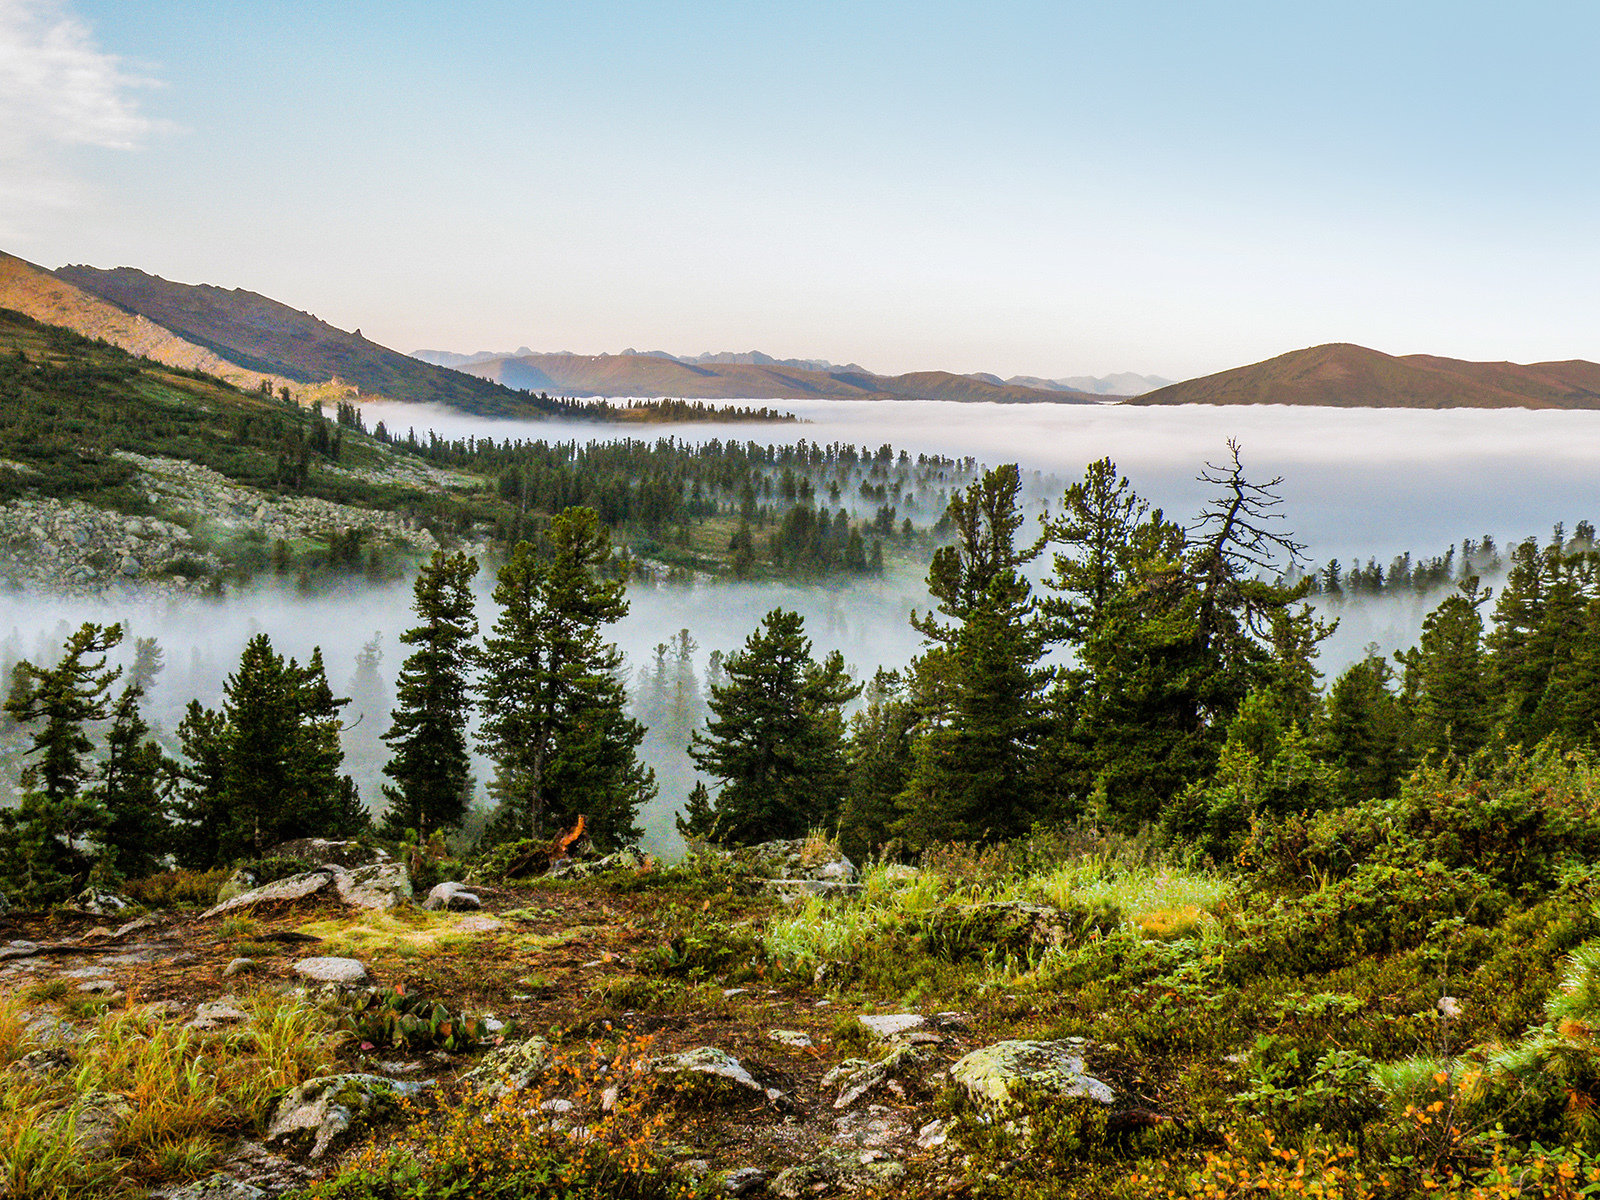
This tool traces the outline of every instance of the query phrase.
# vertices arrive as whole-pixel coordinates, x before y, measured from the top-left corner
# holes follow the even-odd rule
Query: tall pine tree
[[[477,628],[471,584],[479,564],[461,552],[447,557],[441,550],[420,570],[414,585],[413,610],[422,622],[401,635],[400,642],[413,648],[402,667],[397,684],[397,702],[390,731],[383,737],[393,754],[384,771],[395,783],[382,789],[390,805],[385,819],[391,834],[412,828],[424,839],[434,830],[459,826],[467,811],[471,776],[466,727],[471,711],[470,683],[477,656],[475,644]]]
[[[483,720],[479,745],[497,764],[490,791],[501,803],[494,830],[501,837],[543,837],[584,815],[590,835],[599,845],[613,846],[639,837],[634,814],[656,791],[653,772],[641,765],[636,754],[645,728],[625,713],[621,652],[603,637],[602,629],[627,613],[623,581],[602,576],[611,559],[610,535],[592,508],[568,508],[552,519],[539,547],[520,542],[499,573],[493,596],[500,610],[483,650]]]

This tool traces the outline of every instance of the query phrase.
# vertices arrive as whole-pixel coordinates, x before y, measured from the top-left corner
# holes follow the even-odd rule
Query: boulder
[[[546,874],[549,879],[579,879],[592,877],[609,872],[625,870],[642,871],[650,862],[649,857],[636,846],[628,846],[612,854],[595,859],[581,860],[568,858],[557,861]]]
[[[358,908],[386,910],[411,901],[414,895],[408,870],[404,862],[388,861],[345,870],[336,869],[335,882],[340,898],[345,904]]]
[[[252,970],[256,964],[254,959],[247,957],[236,957],[230,961],[224,971],[224,977],[233,977],[244,974]]]
[[[207,1031],[246,1021],[249,1016],[238,1007],[233,996],[225,996],[214,1001],[202,1003],[197,1006],[194,1019],[187,1023],[187,1028],[203,1031]]]
[[[316,865],[335,866],[350,869],[392,861],[388,851],[354,841],[340,841],[315,838],[290,840],[273,848],[267,853],[272,857],[297,858]]]
[[[268,1144],[283,1144],[302,1150],[309,1148],[309,1158],[318,1159],[342,1136],[364,1121],[377,1116],[401,1096],[417,1094],[424,1085],[397,1081],[370,1074],[342,1074],[311,1079],[293,1089],[280,1100],[266,1135]]]
[[[248,1184],[222,1173],[216,1173],[206,1178],[184,1186],[177,1190],[164,1193],[166,1200],[268,1200],[270,1193],[258,1187]]]
[[[203,919],[265,904],[297,902],[319,894],[335,886],[335,871],[331,868],[320,869],[296,875],[247,891],[215,905],[202,914]]]
[[[897,1101],[902,1102],[925,1090],[927,1073],[931,1064],[921,1050],[904,1045],[878,1062],[859,1059],[847,1059],[824,1075],[821,1086],[824,1091],[840,1088],[832,1107],[836,1110],[846,1109],[866,1099],[893,1097]]]
[[[1020,1094],[1030,1092],[1058,1098],[1083,1098],[1107,1105],[1113,1102],[1112,1088],[1086,1072],[1082,1054],[1087,1044],[1083,1039],[1072,1038],[1055,1041],[1006,1040],[972,1052],[956,1062],[951,1069],[952,1078],[976,1104],[998,1109],[1010,1107]]]
[[[367,980],[367,969],[358,960],[340,957],[314,957],[300,960],[294,964],[294,971],[304,978],[316,982],[352,986],[364,984]]]
[[[793,1200],[835,1190],[878,1189],[904,1178],[905,1166],[894,1159],[880,1158],[866,1162],[860,1161],[865,1156],[825,1148],[811,1161],[787,1168],[770,1183],[770,1192],[784,1200]]]
[[[424,908],[431,911],[449,910],[454,911],[471,911],[481,909],[482,905],[479,897],[467,889],[465,885],[457,881],[446,881],[435,885],[429,892],[423,903]]]
[[[731,1197],[742,1197],[756,1195],[765,1189],[770,1177],[767,1171],[753,1167],[744,1167],[727,1173],[722,1179],[721,1188],[724,1194]]]
[[[813,1047],[813,1042],[810,1036],[802,1031],[773,1029],[768,1031],[767,1036],[771,1040],[787,1046],[803,1049]]]
[[[118,1135],[134,1114],[134,1106],[124,1097],[114,1093],[99,1091],[89,1091],[80,1095],[71,1117],[77,1136],[77,1152],[92,1161],[110,1157]]]
[[[134,902],[125,896],[106,888],[93,886],[86,889],[75,898],[74,905],[79,911],[98,916],[107,916],[116,915],[134,907]]]
[[[635,1069],[666,1079],[675,1081],[687,1090],[701,1090],[726,1085],[761,1095],[772,1105],[784,1105],[788,1099],[780,1089],[764,1085],[755,1079],[737,1058],[717,1048],[707,1046],[692,1050],[644,1061]]]
[[[909,1013],[872,1015],[864,1014],[857,1017],[858,1021],[875,1040],[893,1042],[902,1040],[912,1032],[925,1029],[928,1025],[928,1020],[919,1014]]]
[[[543,1037],[533,1037],[523,1041],[502,1045],[488,1052],[476,1067],[462,1077],[482,1091],[492,1096],[508,1091],[518,1091],[526,1089],[548,1069],[550,1045]]]
[[[221,905],[255,890],[260,883],[257,873],[249,867],[239,867],[234,870],[218,889],[215,904]]]

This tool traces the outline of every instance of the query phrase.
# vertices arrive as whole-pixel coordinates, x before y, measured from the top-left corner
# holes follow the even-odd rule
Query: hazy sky
[[[1599,7],[1581,4],[1285,3],[685,4],[560,3],[0,0],[0,247],[43,264],[134,265],[176,280],[250,287],[400,349],[746,350],[857,361],[882,372],[933,368],[1056,376],[1129,370],[1184,378],[1328,340],[1481,359],[1600,358],[1596,218]]]

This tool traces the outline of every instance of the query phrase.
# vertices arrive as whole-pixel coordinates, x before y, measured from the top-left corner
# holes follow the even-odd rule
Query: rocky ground
[[[844,1004],[819,977],[810,987],[708,979],[673,998],[656,995],[632,968],[660,945],[662,912],[673,896],[606,885],[615,876],[580,870],[514,887],[445,884],[413,904],[404,865],[383,860],[363,867],[338,863],[254,890],[248,877],[234,879],[208,913],[167,911],[120,920],[114,895],[85,895],[76,911],[0,916],[0,990],[57,1000],[36,1003],[27,1016],[41,1048],[11,1070],[69,1062],[97,1007],[139,1007],[201,1031],[249,1020],[247,997],[261,989],[295,992],[338,1007],[395,988],[435,998],[480,1020],[471,1046],[414,1054],[352,1041],[341,1051],[341,1075],[303,1085],[281,1101],[264,1136],[238,1140],[204,1189],[170,1189],[161,1196],[263,1198],[330,1173],[362,1138],[362,1117],[375,1090],[419,1093],[447,1101],[475,1089],[531,1086],[562,1046],[636,1037],[645,1071],[716,1086],[706,1103],[686,1102],[663,1149],[690,1175],[729,1195],[813,1196],[845,1191],[911,1195],[949,1189],[960,1172],[947,1139],[950,1095],[1000,1111],[1020,1085],[1112,1105],[1117,1095],[1093,1074],[1093,1050],[1082,1043],[1012,1041],[991,1021],[960,1013],[877,1011]],[[852,872],[843,860],[793,875],[776,893],[849,891]],[[753,917],[783,901],[752,899]],[[637,872],[634,856],[602,865]],[[114,1132],[119,1111],[108,1101],[105,1123]],[[546,1109],[569,1101],[541,1093]]]
[[[140,467],[136,486],[157,515],[133,516],[84,503],[45,498],[0,505],[0,572],[12,587],[86,594],[137,587],[142,591],[195,592],[208,586],[211,575],[224,565],[216,550],[217,543],[248,537],[269,548],[275,541],[325,540],[335,531],[362,530],[373,540],[420,558],[439,548],[433,534],[403,515],[291,494],[276,494],[238,485],[211,469],[185,460],[147,457],[120,451],[116,455]],[[398,456],[388,472],[325,466],[322,470],[371,482],[409,487],[426,496],[462,482],[452,474]]]

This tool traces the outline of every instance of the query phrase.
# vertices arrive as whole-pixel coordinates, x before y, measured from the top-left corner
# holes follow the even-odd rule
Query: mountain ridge
[[[1421,354],[1395,356],[1350,343],[1326,343],[1168,386],[1124,402],[1139,405],[1207,404],[1218,405],[1281,404],[1299,406],[1420,408],[1505,408],[1600,409],[1600,364],[1578,359],[1538,363],[1478,362]]]
[[[565,395],[619,397],[668,396],[687,399],[907,399],[1007,403],[1095,403],[1102,398],[1082,393],[1029,388],[940,371],[914,372],[897,376],[882,376],[857,368],[838,368],[825,372],[773,362],[691,362],[654,353],[580,355],[563,352],[505,356],[465,363],[455,369],[514,388],[558,392]]]

